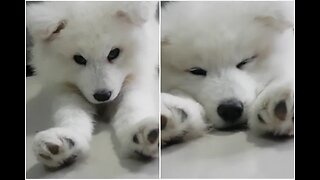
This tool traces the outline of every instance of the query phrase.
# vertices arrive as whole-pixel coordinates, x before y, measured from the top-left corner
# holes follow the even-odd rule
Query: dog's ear
[[[256,16],[254,19],[256,22],[260,23],[264,26],[271,28],[274,30],[282,32],[290,28],[291,29],[293,28],[294,14],[294,12],[293,3],[289,2],[284,2],[278,3],[280,2],[275,2],[273,5],[265,14]]]
[[[287,29],[292,28],[293,28],[293,23],[285,19],[273,17],[274,16],[256,16],[254,20],[260,23],[262,23],[262,25],[269,27],[273,29],[281,32]]]
[[[155,18],[156,9],[157,7],[157,3],[156,1],[152,1],[146,2],[138,1],[140,2],[116,2],[120,5],[115,13],[116,18],[117,18],[124,22],[133,24],[139,26],[143,25],[146,22],[151,18]]]
[[[54,4],[46,3],[38,3],[36,4],[28,5],[26,15],[27,15],[26,20],[28,30],[33,38],[37,40],[37,39],[47,41],[51,41],[57,37],[61,32],[62,30],[66,28],[67,22],[67,21],[60,12],[56,9]],[[54,6],[49,6],[52,5]]]

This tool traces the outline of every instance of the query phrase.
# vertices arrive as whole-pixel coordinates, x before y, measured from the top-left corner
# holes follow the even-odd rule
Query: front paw
[[[250,128],[259,133],[271,133],[275,135],[284,135],[293,136],[294,132],[294,97],[293,88],[290,83],[285,83],[277,86],[272,87],[261,93],[253,104],[250,110],[249,115],[249,124]]]
[[[165,147],[169,145],[179,143],[183,141],[184,137],[188,132],[188,124],[186,121],[189,115],[186,113],[184,109],[177,108],[173,107],[162,106],[161,119],[161,143],[162,147]]]
[[[85,139],[78,136],[72,131],[68,129],[62,128],[53,128],[37,133],[34,139],[33,146],[33,150],[38,160],[46,166],[50,168],[56,168],[68,165],[72,163],[83,154],[88,151],[89,147],[89,143]]]
[[[178,143],[185,140],[194,138],[202,135],[208,131],[208,125],[205,121],[204,114],[204,110],[202,106],[198,103],[191,99],[187,98],[180,97],[165,93],[162,93],[161,119],[161,143],[162,147],[165,147],[174,144]]]
[[[120,149],[123,154],[142,160],[150,160],[155,158],[158,157],[159,131],[159,126],[158,119],[156,118],[147,118],[143,120],[136,124],[130,125],[126,128],[121,131],[118,132],[118,136],[120,143],[121,149]]]

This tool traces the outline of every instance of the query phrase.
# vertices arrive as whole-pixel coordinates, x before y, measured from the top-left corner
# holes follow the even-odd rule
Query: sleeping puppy
[[[259,134],[271,133],[275,135],[293,135],[294,129],[293,113],[294,87],[294,53],[293,14],[293,2],[176,2],[167,4],[162,10],[161,85],[162,97],[161,121],[162,135],[161,139],[164,144],[168,141],[177,137],[187,139],[199,136],[207,132],[207,127],[211,126],[216,129],[224,129],[241,125],[248,124],[251,130]]]

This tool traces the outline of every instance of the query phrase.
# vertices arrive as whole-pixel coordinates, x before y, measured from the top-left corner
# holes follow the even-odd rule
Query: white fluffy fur
[[[106,89],[112,91],[112,95],[107,104],[107,108],[113,108],[112,122],[117,137],[120,143],[120,150],[125,156],[137,151],[149,156],[157,156],[158,148],[157,142],[152,144],[145,140],[151,130],[158,129],[158,77],[156,69],[158,60],[158,23],[155,18],[156,2],[46,2],[42,3],[32,4],[27,7],[27,26],[34,42],[32,50],[32,63],[35,67],[37,75],[41,81],[42,85],[57,89],[56,100],[54,104],[54,119],[56,127],[39,132],[34,139],[34,151],[39,160],[49,167],[58,167],[67,159],[73,155],[80,156],[87,152],[93,129],[93,116],[96,112],[95,104],[100,104],[93,97],[94,92],[99,89]],[[107,56],[113,47],[121,48],[121,52],[118,58],[112,63],[108,63]],[[74,54],[80,54],[88,60],[86,66],[77,65],[73,59]],[[51,143],[59,146],[59,154],[53,154],[49,151],[47,145]],[[136,134],[140,142],[136,145],[132,140]],[[68,145],[66,139],[70,139],[74,142],[74,146]],[[64,28],[59,32],[55,32],[58,26]],[[50,159],[44,159],[43,155],[50,157]]]
[[[177,96],[181,93],[199,103],[203,107],[205,114],[203,121],[208,121],[216,128],[224,128],[249,121],[250,128],[258,132],[273,132],[277,134],[293,134],[293,83],[294,79],[293,26],[293,2],[173,2],[162,9],[162,59],[161,70],[162,92],[170,93]],[[217,108],[220,102],[230,98],[236,98],[244,104],[244,111],[240,119],[235,123],[227,123],[220,118],[217,112]],[[280,121],[274,114],[275,105],[281,100],[285,100],[288,111],[285,121]],[[192,110],[185,109],[187,114],[191,113],[202,108],[193,108],[180,100],[172,98],[168,101],[166,96],[162,96],[162,103],[169,104],[180,104],[179,106],[189,106]],[[207,77],[196,76],[186,71],[193,67],[200,67],[207,70]],[[242,71],[235,66],[244,59],[254,56],[258,55],[253,61],[245,65]],[[266,122],[265,124],[260,123],[257,117],[260,113]],[[196,127],[204,123],[200,121],[194,121]],[[162,108],[162,114],[167,115],[166,109]],[[180,126],[176,131],[182,131]],[[268,107],[267,112],[263,107]]]
[[[185,140],[200,136],[204,134],[208,128],[208,124],[205,123],[204,118],[205,113],[203,107],[198,103],[192,99],[187,97],[182,94],[178,96],[167,93],[162,93],[161,96],[162,105],[161,109],[162,113],[161,112],[162,116],[166,117],[167,121],[166,126],[162,131],[161,136],[162,144],[164,145],[168,142],[173,138],[179,137]],[[181,111],[188,114],[184,116]]]

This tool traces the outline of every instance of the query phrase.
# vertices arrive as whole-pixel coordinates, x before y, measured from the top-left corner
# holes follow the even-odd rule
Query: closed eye
[[[194,75],[201,76],[206,76],[207,75],[207,71],[199,67],[194,67],[187,70],[187,71]]]
[[[257,56],[258,55],[255,55],[249,58],[244,59],[239,63],[235,66],[239,69],[242,69],[244,66],[245,65],[253,61]]]
[[[77,54],[73,56],[74,61],[79,65],[86,66],[87,60],[82,56],[78,54]]]

